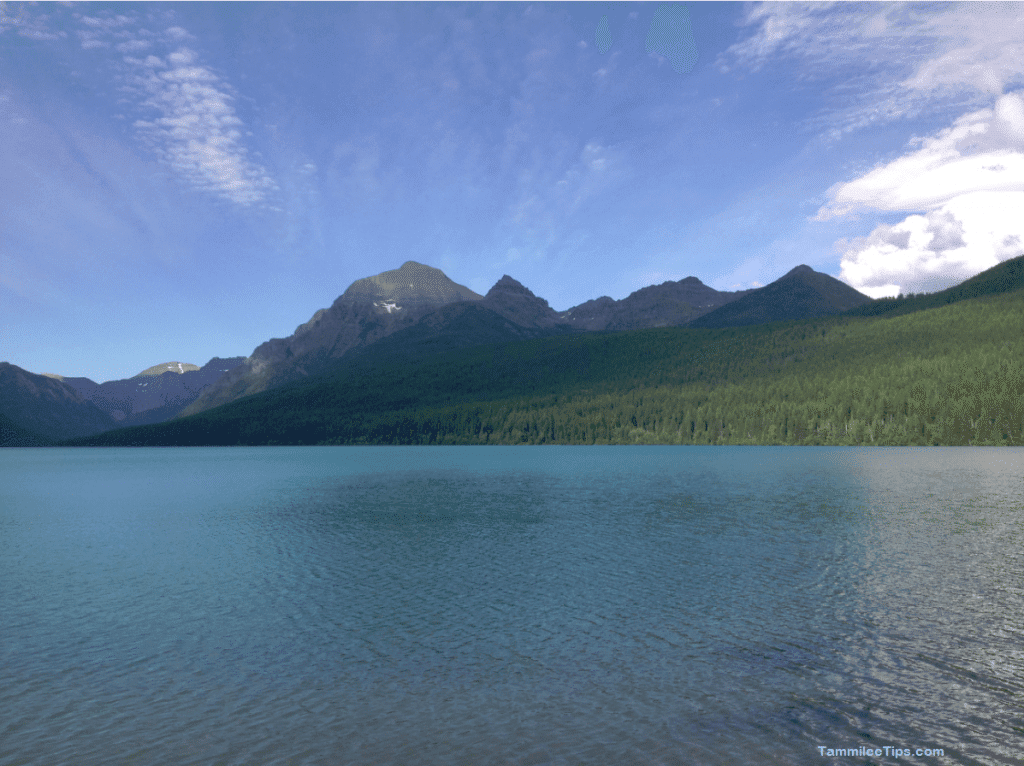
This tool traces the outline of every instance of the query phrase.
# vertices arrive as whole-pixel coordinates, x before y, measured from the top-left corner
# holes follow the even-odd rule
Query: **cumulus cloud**
[[[1018,92],[1000,97],[994,108],[977,111],[960,118],[950,127],[929,138],[915,140],[922,147],[853,181],[836,185],[829,190],[830,201],[818,213],[818,220],[824,220],[864,209],[874,209],[895,211],[929,209],[943,204],[961,195],[976,191],[1024,191],[1024,100]]]
[[[932,236],[926,248],[937,253],[966,247],[963,224],[948,210],[930,212],[927,217],[928,225],[925,232]]]
[[[1002,95],[993,108],[970,113],[934,136],[916,140],[912,145],[920,147],[847,183],[838,184],[828,191],[829,200],[818,212],[818,221],[871,210],[916,212],[898,224],[877,226],[870,235],[836,243],[841,255],[841,277],[858,290],[873,297],[942,289],[1022,253],[1024,194],[1024,100],[1019,92]]]
[[[974,192],[960,196],[925,214],[915,214],[894,225],[880,225],[869,236],[839,241],[836,248],[841,252],[841,278],[856,289],[872,297],[894,296],[901,292],[934,292],[958,283],[1009,258],[1024,254],[1024,226],[1019,211],[1024,208],[1024,192]]]
[[[867,236],[838,242],[837,247],[842,254],[840,278],[864,294],[876,298],[904,293],[934,292],[956,284],[1002,261],[1024,254],[1024,225],[1019,211],[1024,209],[1024,192],[976,192],[958,197],[924,215],[910,215],[895,225],[880,225]]]
[[[799,59],[804,78],[830,78],[838,71],[867,72],[842,86],[845,105],[827,110],[819,120],[831,140],[857,129],[956,105],[967,113],[936,134],[913,141],[902,156],[828,190],[817,221],[880,212],[908,214],[902,222],[876,226],[868,235],[835,243],[842,256],[840,276],[854,287],[874,297],[941,289],[1022,252],[1021,204],[1024,199],[1024,102],[1018,89],[1024,82],[1024,15],[1019,4],[829,4],[767,3],[751,6],[742,23],[754,31],[725,52],[717,61],[721,70],[766,68],[777,58]]]

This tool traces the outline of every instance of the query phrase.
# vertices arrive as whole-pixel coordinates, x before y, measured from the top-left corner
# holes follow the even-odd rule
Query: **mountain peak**
[[[462,300],[479,300],[483,297],[451,280],[439,269],[408,260],[401,267],[355,281],[340,298],[350,301],[392,303],[401,306],[420,304],[444,304]]]
[[[796,276],[816,273],[810,266],[802,264],[797,266],[785,274],[782,278],[783,279]]]
[[[181,374],[187,372],[200,370],[199,366],[193,364],[174,361],[156,365],[146,369],[139,373],[133,377],[152,376],[156,376],[167,372],[171,372]]]
[[[817,272],[805,265],[800,265],[770,284],[749,292],[738,299],[715,310],[690,323],[691,327],[711,328],[731,327],[832,315],[869,303],[871,299],[842,282],[826,274]]]
[[[521,327],[536,328],[549,328],[567,323],[549,305],[547,301],[537,296],[519,282],[508,275],[504,275],[488,292],[480,303]]]
[[[490,297],[493,294],[513,292],[523,293],[531,297],[535,297],[531,291],[519,282],[507,274],[502,276],[488,292],[486,297]]]

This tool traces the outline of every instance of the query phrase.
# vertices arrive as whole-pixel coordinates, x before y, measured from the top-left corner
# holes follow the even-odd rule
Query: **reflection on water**
[[[349,764],[798,764],[825,761],[817,748],[943,748],[943,757],[912,757],[914,763],[1018,764],[1024,679],[1021,449],[550,448],[289,448],[146,450],[8,450],[0,454],[0,668],[0,764],[344,763]],[[842,763],[896,763],[892,757],[857,756]]]

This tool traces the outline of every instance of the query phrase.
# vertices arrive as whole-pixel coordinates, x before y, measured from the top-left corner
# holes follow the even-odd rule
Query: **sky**
[[[836,277],[871,297],[943,289],[1024,252],[1024,6],[1016,4],[566,3],[2,3],[0,17],[0,359],[34,372],[108,380],[130,377],[157,363],[249,355],[262,341],[287,336],[356,280],[418,260],[483,295],[506,273],[561,311],[603,294],[619,300],[641,287],[692,276],[721,291],[767,285],[800,263]]]

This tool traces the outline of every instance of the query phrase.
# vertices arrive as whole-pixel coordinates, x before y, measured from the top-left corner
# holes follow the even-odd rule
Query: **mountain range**
[[[65,377],[50,373],[37,375],[5,362],[0,364],[0,446],[18,444],[31,446],[123,427],[161,422],[173,417],[197,398],[204,390],[227,372],[242,363],[246,357],[215,358],[202,367],[189,363],[171,362],[153,366],[128,379],[97,383],[86,377]]]
[[[644,288],[619,301],[604,296],[559,313],[517,281],[506,274],[483,297],[452,281],[440,270],[409,260],[398,269],[354,282],[329,309],[320,309],[288,338],[271,340],[259,346],[245,362],[218,381],[181,412],[181,416],[192,415],[330,369],[341,357],[357,355],[372,346],[378,354],[422,355],[438,350],[517,340],[567,332],[608,331],[685,326],[700,318],[713,327],[717,312],[738,299],[748,302],[739,323],[788,318],[806,303],[808,317],[829,312],[829,302],[839,299],[831,314],[871,301],[842,283],[804,266],[785,275],[781,288],[758,295],[768,288],[731,292],[716,291],[693,277]],[[737,322],[736,316],[725,314],[721,320],[725,325]],[[380,347],[381,340],[396,335],[392,341]],[[792,291],[793,299],[782,297]]]
[[[89,379],[34,375],[5,362],[0,367],[0,444],[28,444],[78,437],[127,426],[156,423],[206,412],[246,397],[328,375],[343,367],[371,369],[389,360],[415,361],[467,348],[557,336],[680,327],[708,329],[783,322],[848,313],[881,312],[901,302],[874,301],[833,278],[802,264],[763,288],[733,292],[716,291],[693,277],[644,288],[618,301],[605,296],[557,313],[546,302],[506,274],[483,297],[454,282],[438,269],[409,260],[399,268],[354,282],[329,308],[318,310],[288,338],[276,338],[259,345],[248,358],[214,359],[201,368],[176,361],[155,366],[130,379],[97,384]],[[932,296],[918,296],[938,302],[957,287]],[[1013,268],[1003,263],[996,270]]]

